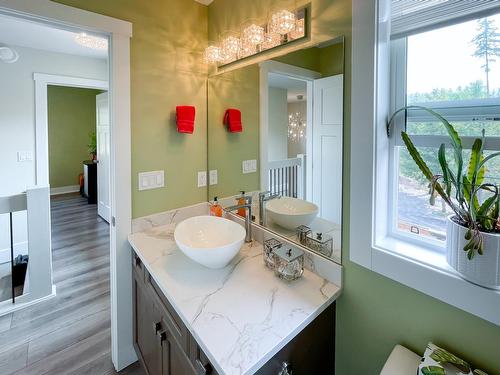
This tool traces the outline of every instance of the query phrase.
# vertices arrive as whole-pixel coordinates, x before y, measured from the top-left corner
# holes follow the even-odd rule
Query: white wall
[[[0,63],[0,145],[1,149],[0,166],[0,196],[11,195],[24,191],[35,183],[35,140],[34,87],[33,72],[41,73],[73,76],[85,78],[107,80],[108,73],[107,62],[108,61],[14,46],[21,58],[14,64]],[[14,241],[20,249],[26,247],[26,217],[25,213],[15,214],[14,227]],[[8,253],[10,244],[8,228],[8,215],[0,215],[0,263]],[[33,155],[33,160],[25,162],[17,162],[17,151],[28,151]]]
[[[289,137],[288,142],[288,158],[295,158],[299,154],[306,154],[306,137],[305,137],[298,141],[292,141]],[[306,99],[301,101],[288,103],[288,114],[296,113],[297,112],[301,113],[305,122],[307,119],[307,103]],[[310,127],[310,124],[305,125]]]
[[[270,161],[286,159],[288,154],[287,147],[288,116],[287,91],[288,90],[279,88],[269,87],[269,101],[268,142],[268,160]]]

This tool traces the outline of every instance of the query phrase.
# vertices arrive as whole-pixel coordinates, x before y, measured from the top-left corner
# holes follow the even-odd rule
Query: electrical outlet
[[[159,171],[142,172],[138,174],[138,189],[139,191],[152,189],[161,188],[165,186],[165,175],[163,170]]]
[[[198,187],[206,187],[207,185],[207,171],[199,171],[198,174]]]
[[[257,160],[253,159],[254,160],[246,160],[242,162],[242,173],[244,174],[253,173],[257,171]]]
[[[210,170],[209,173],[209,183],[210,185],[214,185],[218,184],[218,171],[216,170]]]

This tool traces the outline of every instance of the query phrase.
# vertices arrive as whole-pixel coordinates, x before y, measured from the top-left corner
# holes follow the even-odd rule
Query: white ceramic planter
[[[483,256],[476,253],[472,260],[467,259],[467,252],[462,250],[468,241],[464,238],[467,229],[451,220],[451,215],[447,221],[447,262],[453,268],[465,279],[473,283],[486,287],[494,289],[500,289],[500,234],[496,234],[482,233],[484,241]]]

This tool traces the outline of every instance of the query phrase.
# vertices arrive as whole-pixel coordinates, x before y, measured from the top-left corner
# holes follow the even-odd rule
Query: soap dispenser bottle
[[[240,191],[241,195],[237,198],[237,203],[238,205],[242,205],[246,204],[246,202],[245,191]],[[240,208],[236,211],[239,216],[246,217],[246,208]]]
[[[218,202],[218,198],[216,197],[218,196],[214,197],[214,201],[211,207],[210,208],[210,216],[213,216],[222,217],[223,213],[222,207]]]

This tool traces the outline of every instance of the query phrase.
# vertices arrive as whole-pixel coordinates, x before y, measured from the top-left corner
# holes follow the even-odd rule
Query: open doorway
[[[13,225],[0,228],[4,236],[12,227],[15,234],[9,244],[28,258],[27,273],[22,296],[3,305],[0,314],[0,373],[6,374],[18,371],[50,373],[80,371],[91,373],[113,373],[111,338],[112,334],[113,306],[111,299],[112,269],[116,268],[117,257],[111,257],[110,247],[116,246],[116,234],[105,221],[110,221],[112,206],[110,196],[117,194],[111,190],[110,165],[112,140],[108,98],[109,63],[107,35],[91,34],[67,26],[61,27],[7,14],[0,14],[0,42],[17,57],[0,62],[2,112],[0,119],[2,146],[6,155],[0,164],[0,176],[8,183],[2,184],[3,207],[16,208]],[[85,175],[85,166],[93,166],[97,180],[104,175],[98,172],[101,163],[105,172],[103,183],[97,182],[96,192],[107,199],[98,210],[99,197],[96,193],[96,202],[90,202],[90,177],[79,179]],[[29,221],[39,210],[39,206],[48,207],[47,214],[36,222]],[[30,206],[30,195],[34,185],[45,186]],[[44,233],[46,239],[41,250],[36,235],[30,237],[30,232]],[[52,288],[39,295],[34,291],[46,282]],[[40,250],[48,251],[43,262],[36,262]],[[129,212],[125,211],[121,217],[130,222]],[[87,190],[85,198],[80,195],[80,185],[84,193],[86,184]],[[48,11],[53,7],[46,4],[40,10]],[[41,283],[35,274],[42,274],[44,278]],[[27,202],[23,205],[11,205],[18,201]],[[64,10],[56,14],[64,17]],[[49,182],[55,186],[49,190]],[[64,361],[63,351],[68,355]]]

